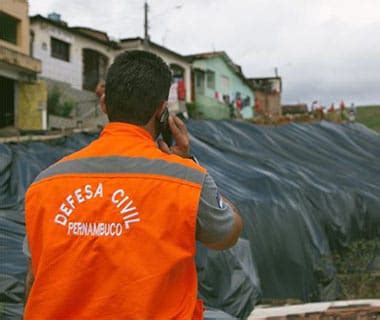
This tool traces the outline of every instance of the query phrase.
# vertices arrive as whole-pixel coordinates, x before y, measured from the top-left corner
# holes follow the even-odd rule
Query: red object
[[[260,102],[258,98],[255,98],[255,104],[254,109],[255,107],[255,112],[260,112],[261,110]]]
[[[167,154],[159,150],[149,133],[139,126],[114,122],[107,125],[98,139],[83,149],[66,157],[43,172],[29,188],[26,195],[25,212],[27,233],[32,259],[32,268],[35,280],[26,305],[24,319],[100,319],[104,320],[125,319],[203,319],[202,302],[197,299],[197,274],[195,264],[196,243],[195,239],[196,219],[202,184],[206,170],[190,160]],[[175,164],[175,171],[164,170]]]
[[[184,79],[183,81],[182,79],[178,81],[177,92],[178,96],[178,100],[184,101],[186,98],[186,89]]]
[[[242,108],[242,101],[239,97],[236,101],[236,106],[240,111]]]

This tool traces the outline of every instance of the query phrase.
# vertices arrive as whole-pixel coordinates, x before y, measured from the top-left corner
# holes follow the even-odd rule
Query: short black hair
[[[167,100],[171,83],[172,75],[170,70],[166,63],[158,56],[150,52],[139,50],[127,51],[117,56],[107,72],[105,90],[107,111],[108,117],[111,122],[125,122],[138,125],[145,125],[150,120],[158,106],[164,101]]]

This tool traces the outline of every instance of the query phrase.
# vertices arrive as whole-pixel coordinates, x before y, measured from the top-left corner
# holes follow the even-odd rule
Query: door
[[[14,126],[15,116],[15,81],[4,77],[0,77],[0,128],[10,126]]]

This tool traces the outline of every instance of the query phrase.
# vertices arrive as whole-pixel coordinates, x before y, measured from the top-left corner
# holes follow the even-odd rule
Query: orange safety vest
[[[35,279],[25,309],[24,319],[52,320],[85,319],[203,319],[203,303],[197,299],[197,277],[195,263],[195,234],[197,212],[202,185],[206,170],[189,160],[161,152],[156,146],[149,133],[142,128],[124,123],[109,123],[99,138],[83,149],[61,160],[41,173],[27,191],[25,204],[27,233],[32,259],[32,269]]]

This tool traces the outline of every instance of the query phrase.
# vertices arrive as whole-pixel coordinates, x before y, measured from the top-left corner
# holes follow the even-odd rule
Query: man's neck
[[[158,135],[159,129],[155,120],[156,119],[152,117],[148,123],[140,127],[144,128],[152,137],[155,141]]]

